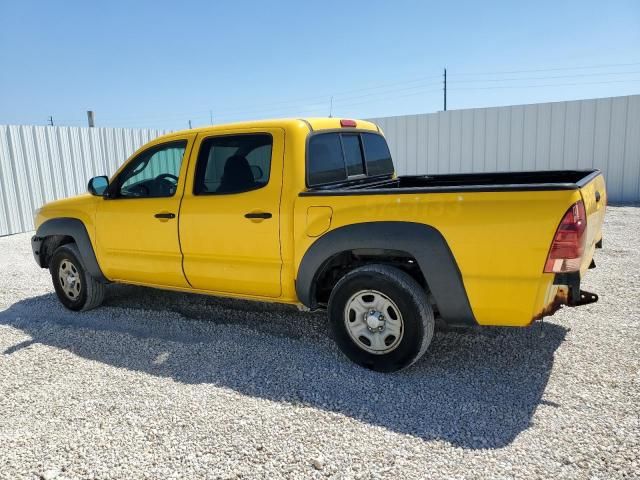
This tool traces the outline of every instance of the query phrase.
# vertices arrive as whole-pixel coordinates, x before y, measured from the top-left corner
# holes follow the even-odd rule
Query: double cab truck
[[[594,249],[602,246],[601,230],[606,204],[605,180],[599,170],[397,176],[385,138],[374,122],[334,118],[309,118],[260,121],[205,127],[163,135],[137,150],[110,179],[103,175],[90,179],[87,194],[46,204],[36,212],[36,233],[31,242],[37,264],[49,270],[58,299],[67,308],[78,311],[97,307],[103,300],[106,283],[117,282],[187,292],[293,304],[311,309],[327,309],[331,333],[346,356],[362,366],[379,371],[395,371],[411,365],[423,355],[432,340],[435,320],[452,325],[485,326],[526,326],[565,305],[576,306],[597,301],[597,296],[580,289],[581,280],[593,263]]]

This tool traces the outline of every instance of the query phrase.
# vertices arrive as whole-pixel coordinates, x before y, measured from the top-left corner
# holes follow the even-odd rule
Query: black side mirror
[[[90,179],[88,183],[88,190],[92,195],[97,196],[104,196],[106,192],[109,185],[109,180],[107,176],[97,176]]]

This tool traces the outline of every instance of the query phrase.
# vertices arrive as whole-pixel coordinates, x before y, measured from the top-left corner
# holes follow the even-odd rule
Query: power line
[[[271,104],[274,106],[265,106],[261,108],[254,108],[246,110],[220,110],[215,112],[218,118],[238,118],[253,114],[268,114],[274,110],[274,107],[289,110],[300,111],[300,102],[289,101]],[[114,124],[133,124],[141,121],[154,120],[159,121],[182,120],[189,117],[196,119],[206,118],[204,112],[195,116],[194,112],[183,114],[173,114],[162,116],[144,117],[132,118],[120,120],[110,120],[109,123]],[[342,99],[334,99],[334,103],[337,103],[356,98],[368,97],[372,95],[377,96],[389,93],[388,91],[345,97]],[[320,111],[321,107],[326,108],[327,102],[327,97],[312,97],[322,99],[322,101],[312,103],[311,106],[318,107],[317,111]],[[420,86],[415,86],[408,89],[423,88]],[[399,89],[399,91],[408,90],[406,89]]]
[[[542,87],[565,86],[595,85],[598,84],[627,83],[640,82],[640,79],[632,79],[630,80],[617,80],[594,82],[587,82],[565,83],[526,85],[508,85],[496,86],[474,87],[458,87],[452,90],[481,90],[488,89],[508,89],[529,88]]]
[[[354,105],[360,105],[369,103],[373,101],[383,101],[392,99],[409,97],[419,95],[423,95],[429,93],[436,92],[440,92],[442,91],[441,87],[436,89],[422,90],[416,92],[412,92],[400,95],[382,95],[376,98],[353,101],[341,103],[336,106],[334,101],[334,110],[337,108],[342,108]]]
[[[439,78],[438,74],[397,82],[387,83],[336,92],[330,94],[318,95],[289,100],[284,100],[258,104],[255,105],[262,110],[268,110],[273,106],[294,105],[311,101],[316,101],[314,105],[326,104],[327,99],[332,96],[337,97],[343,97],[344,100],[360,97],[362,95],[353,96],[344,94],[355,92],[359,92],[382,89],[392,86],[423,82],[428,79]],[[149,120],[174,118],[178,119],[196,115],[203,115],[209,113],[209,110],[196,111],[167,115],[139,116],[114,118],[114,117],[103,120],[110,123],[120,123],[138,120]],[[250,113],[259,111],[255,109],[247,110],[243,110],[243,107],[228,109],[216,110],[216,115],[221,114]],[[403,90],[420,87],[417,85],[412,87],[407,87],[397,90]]]
[[[571,78],[590,77],[597,76],[620,75],[638,74],[640,71],[628,71],[626,72],[604,72],[581,74],[577,74],[553,76],[523,77],[500,78],[494,79],[474,79],[452,80],[449,83],[453,83],[496,82],[509,81],[532,80],[541,80],[554,79]]]
[[[371,101],[382,102],[390,100],[428,94],[438,92],[442,92],[442,88],[425,90],[423,87],[418,91],[399,95],[382,92],[375,94],[366,94],[367,99],[362,99],[363,96],[357,96],[353,98],[361,97],[356,101],[342,101],[338,103],[334,100],[334,110],[339,111],[343,111],[347,108],[370,103]],[[605,84],[615,83],[636,82],[640,81],[640,79],[635,80],[617,80],[613,81],[558,83],[529,85],[505,85],[482,87],[448,87],[447,91],[452,90],[456,91],[461,90],[476,90],[532,88],[545,87],[554,87]],[[272,117],[294,116],[306,114],[322,115],[322,107],[327,104],[319,104],[319,108],[312,108],[308,107],[304,108],[294,105],[274,110],[271,108],[265,116]],[[247,111],[243,113],[221,115],[217,118],[234,121],[238,121],[251,116],[256,111]],[[206,116],[192,117],[192,118],[204,120]],[[130,125],[136,125],[136,122],[129,122]],[[162,123],[161,119],[158,123]]]
[[[419,95],[423,95],[429,93],[442,92],[442,88],[434,89],[416,92],[400,95],[389,95],[376,99],[376,101],[380,101],[391,100],[399,98],[404,98]],[[340,105],[339,107],[342,108],[369,103],[372,100],[364,100],[362,101],[352,102]]]
[[[354,96],[345,94],[372,90],[383,89],[391,86],[404,85],[411,83],[422,82],[425,80],[430,79],[439,78],[439,75],[429,75],[431,76],[419,77],[409,80],[381,84],[355,89],[339,91],[317,96],[301,98],[294,100],[282,101],[273,103],[258,104],[258,106],[265,106],[289,104],[295,104],[312,100],[322,100],[314,104],[318,105],[321,103],[326,104],[327,99],[334,97],[334,101],[339,101],[340,97],[344,97],[342,100],[350,99],[367,95],[375,95],[375,93]],[[221,110],[220,113],[243,113],[243,110],[238,111],[238,109],[228,109],[226,110]],[[413,88],[418,88],[418,86],[408,87],[399,90],[403,90]],[[430,85],[430,83],[424,85]]]
[[[323,111],[318,109],[297,109],[293,112],[290,107],[288,110],[274,111],[270,112],[266,117],[273,118],[277,118],[295,116],[308,116],[312,115],[323,116],[326,114],[326,110]],[[222,117],[226,120],[230,120],[234,122],[243,121],[241,120],[247,119],[247,115],[241,115],[236,115],[226,116]],[[326,109],[326,105],[324,105],[324,109]]]
[[[505,74],[530,73],[552,71],[561,71],[580,70],[601,68],[605,68],[640,65],[640,62],[633,62],[631,63],[605,64],[585,66],[569,67],[561,67],[547,68],[524,70],[501,71],[481,72],[455,72],[454,75],[482,75]]]
[[[418,85],[410,87],[401,88],[388,90],[387,91],[371,93],[360,95],[345,97],[342,99],[337,99],[333,101],[340,103],[346,101],[350,101],[354,99],[376,96],[385,95],[389,93],[400,92],[411,90],[421,90],[427,87],[437,85],[441,85],[441,82],[433,82],[422,85]]]
[[[418,86],[401,89],[396,89],[392,91],[374,93],[355,96],[343,100],[334,98],[333,102],[334,110],[352,106],[366,104],[373,100],[378,101],[382,101],[390,99],[402,98],[443,91],[440,89],[426,89],[422,86]],[[584,84],[594,84],[615,83],[640,81],[632,79],[630,80],[622,80],[599,82],[577,82],[565,84],[524,85],[520,86],[516,85],[481,87],[448,87],[447,90],[485,89],[514,88],[525,88],[541,86],[574,86]],[[283,110],[286,112],[301,111],[297,106],[292,106]],[[413,90],[418,88],[418,91],[397,95],[394,93],[400,91]],[[244,115],[225,115],[224,118],[238,118]],[[255,111],[248,111],[243,114],[248,114],[255,113]]]
[[[318,95],[289,100],[283,100],[253,105],[251,108],[239,107],[224,110],[216,110],[216,118],[240,118],[254,114],[259,115],[264,114],[271,116],[274,110],[293,112],[294,115],[304,111],[320,112],[326,108],[329,99],[333,96],[332,104],[340,108],[393,98],[399,98],[432,92],[424,88],[441,83],[425,81],[443,76],[433,75],[337,92],[329,95]],[[629,63],[609,64],[571,67],[562,67],[503,71],[454,73],[454,79],[448,79],[448,83],[461,84],[465,83],[504,82],[515,82],[529,80],[547,80],[567,78],[579,78],[614,75],[634,75],[640,71],[575,73],[567,75],[499,78],[477,78],[455,79],[459,75],[472,76],[579,70],[586,69],[608,68],[635,65],[640,65],[640,62]],[[205,119],[208,115],[210,124],[212,120],[212,110],[203,110],[198,112],[172,113],[148,116],[137,116],[106,120],[104,121],[111,124],[138,124],[142,122],[153,121],[157,124],[174,120],[178,122],[190,118],[196,120]],[[513,88],[526,88],[587,85],[632,82],[638,81],[630,78],[630,80],[614,80],[598,82],[564,83],[555,83],[531,85],[516,85],[453,87],[453,90],[461,90]],[[414,91],[413,93],[397,95],[400,92]],[[347,95],[352,92],[358,92],[358,95]]]

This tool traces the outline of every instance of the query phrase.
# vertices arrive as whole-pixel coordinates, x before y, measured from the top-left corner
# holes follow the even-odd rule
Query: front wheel
[[[76,311],[89,310],[98,306],[102,303],[105,292],[105,286],[92,277],[82,263],[80,254],[76,245],[72,243],[63,245],[56,249],[49,263],[53,284],[59,300],[66,308]]]
[[[328,307],[329,319],[333,335],[339,347],[348,358],[362,366],[376,371],[389,372],[397,371],[412,365],[424,354],[432,339],[434,330],[434,314],[424,289],[410,275],[399,269],[384,265],[367,265],[353,270],[343,277],[336,285],[331,294]]]

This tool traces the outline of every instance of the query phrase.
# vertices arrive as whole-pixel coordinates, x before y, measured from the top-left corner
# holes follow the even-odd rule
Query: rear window
[[[347,170],[347,175],[350,176],[362,175],[365,173],[364,164],[364,160],[360,144],[360,139],[359,135],[342,135],[342,139],[344,151],[345,162]]]
[[[308,156],[309,156],[308,173],[309,185],[317,185],[347,180],[347,176],[339,134],[319,134],[310,138]]]
[[[309,186],[315,186],[341,182],[362,176],[370,177],[393,174],[393,165],[390,153],[385,140],[381,135],[370,133],[344,133],[332,132],[314,135],[309,139],[307,173]]]
[[[392,159],[386,140],[381,135],[365,133],[361,135],[363,141],[368,174],[370,176],[375,176],[387,174],[392,174],[394,170]]]

